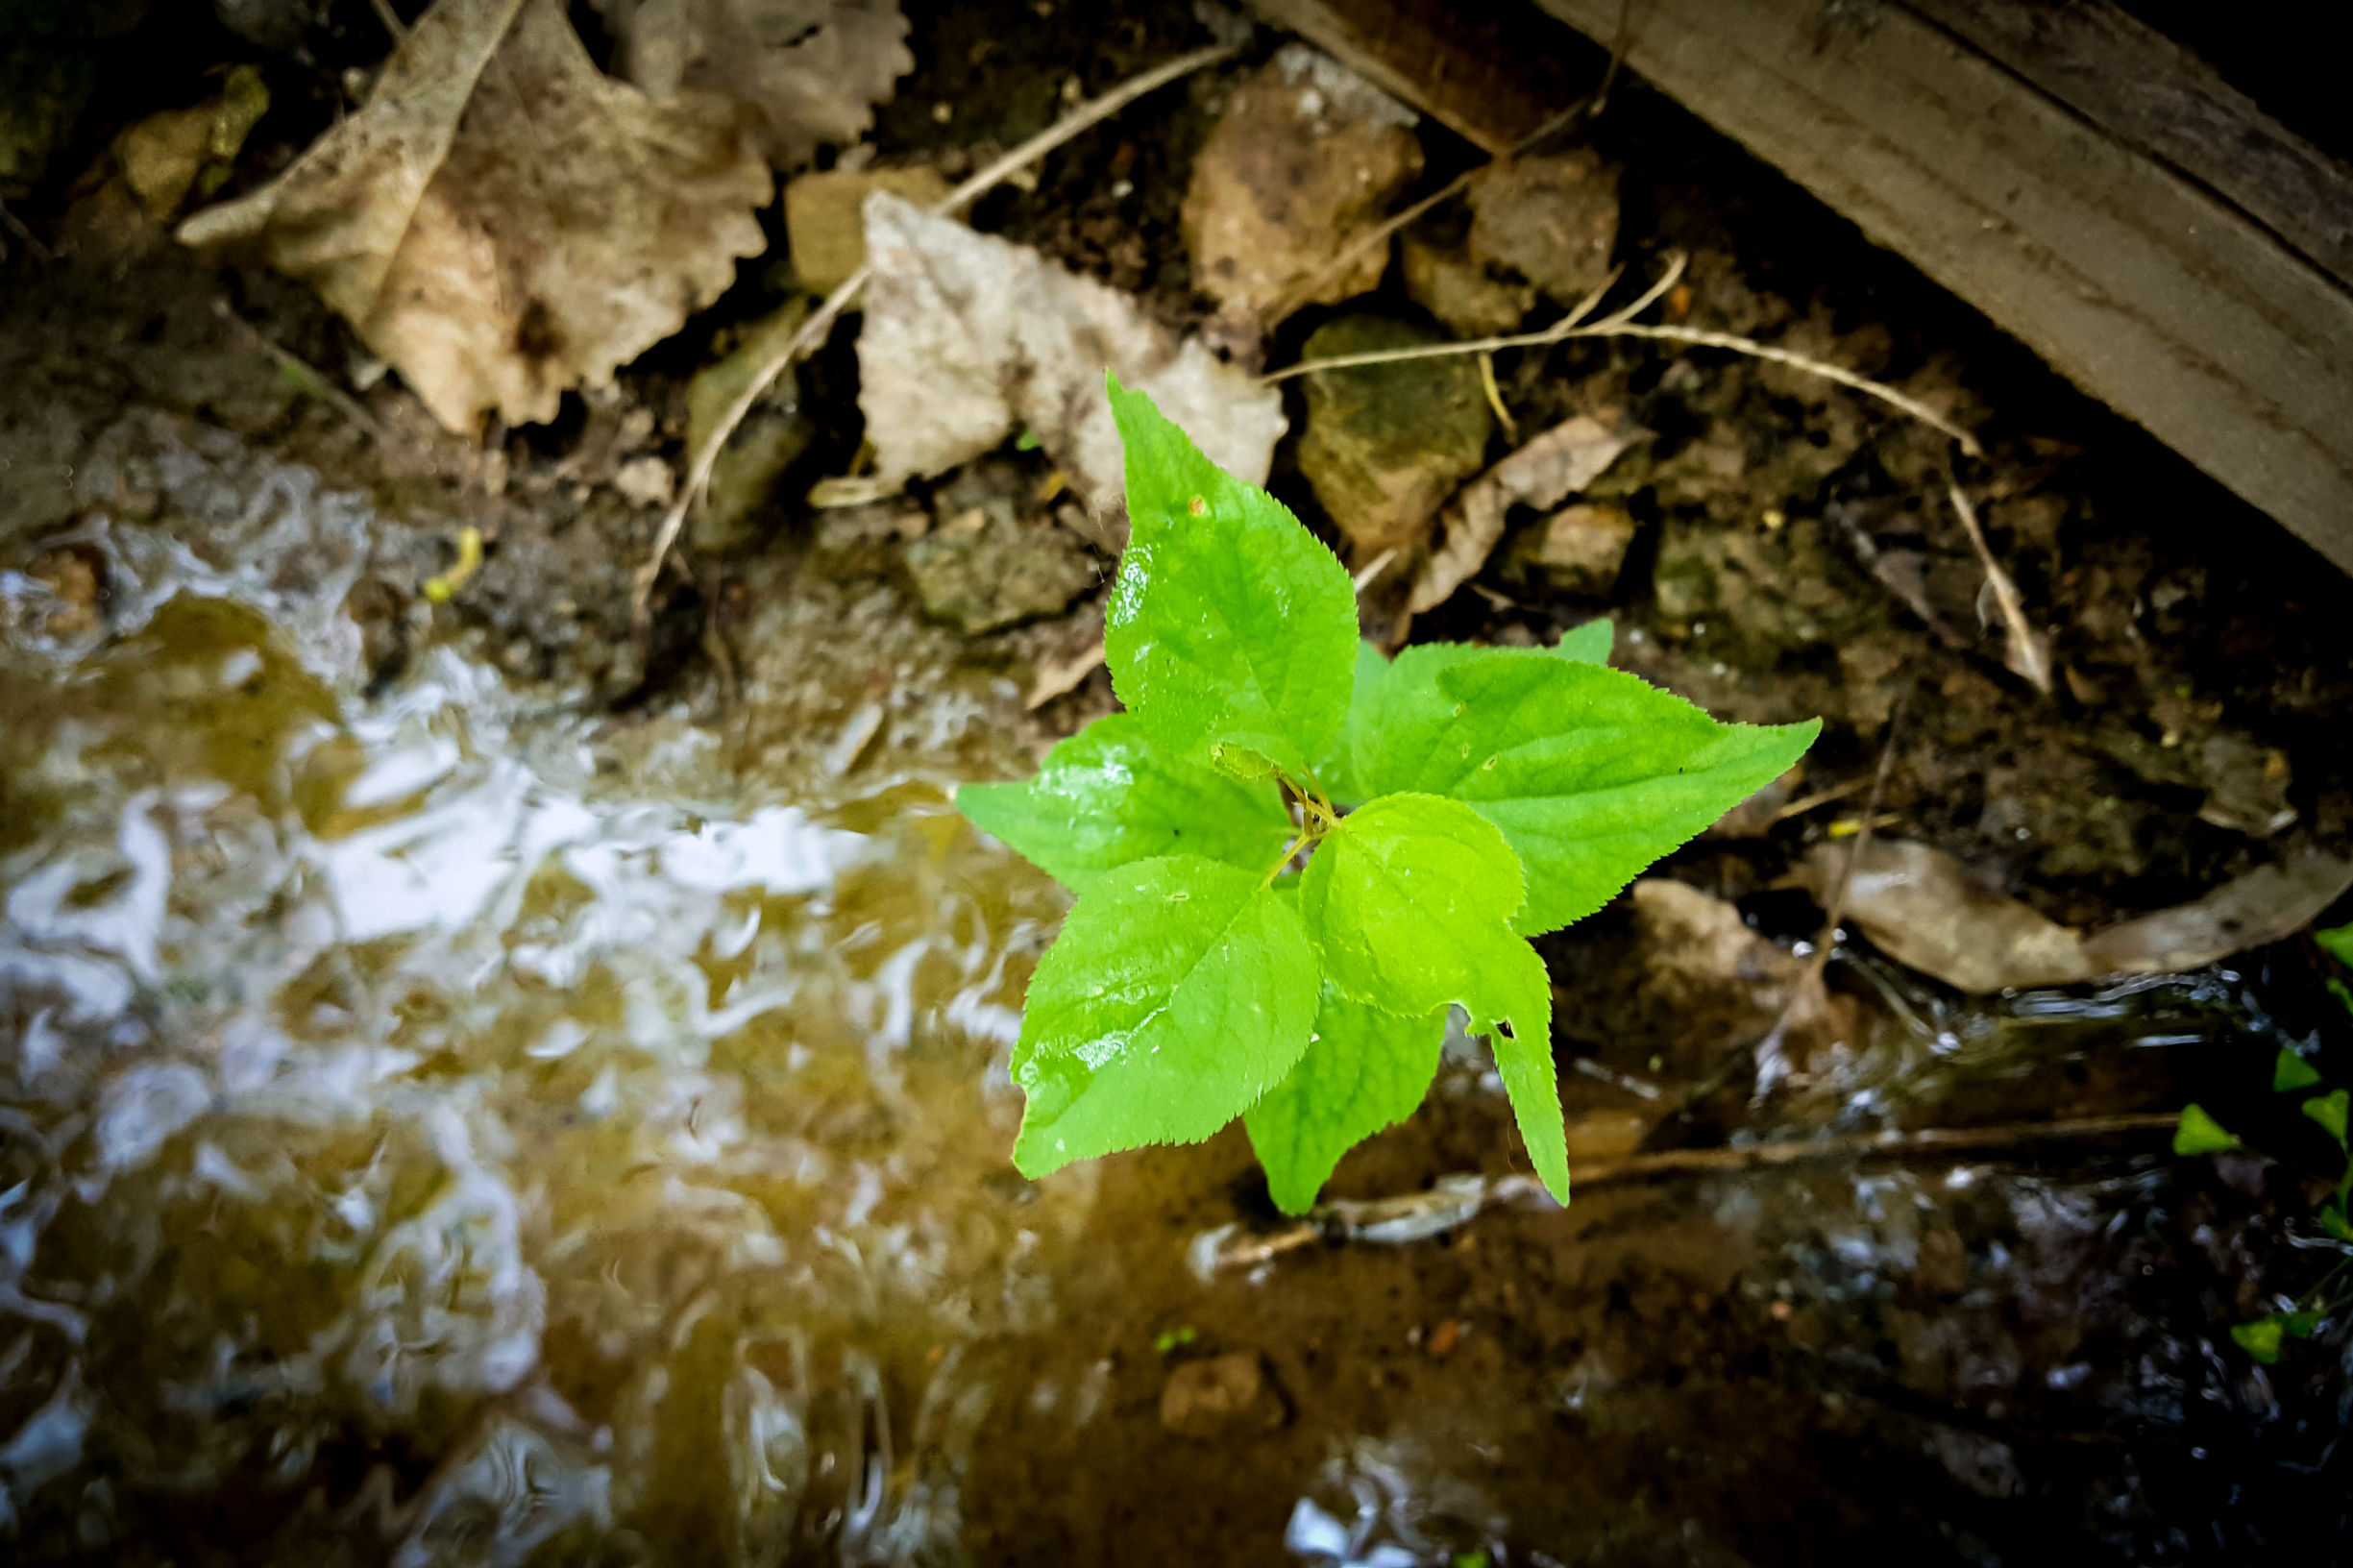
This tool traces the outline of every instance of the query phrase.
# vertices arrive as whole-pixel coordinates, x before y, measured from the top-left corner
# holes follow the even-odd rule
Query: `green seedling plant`
[[[1113,378],[1108,390],[1124,451],[1131,536],[1108,603],[1105,656],[1123,707],[1054,747],[1029,781],[961,788],[963,814],[1069,887],[1077,901],[1032,977],[1011,1069],[1027,1101],[1013,1158],[1027,1177],[1142,1144],[1198,1142],[1240,1116],[1280,1208],[1304,1213],[1348,1148],[1411,1114],[1433,1082],[1452,1008],[1488,1040],[1531,1163],[1549,1192],[1566,1202],[1569,1162],[1551,1050],[1552,993],[1544,963],[1528,940],[1593,913],[1640,871],[1793,765],[1819,726],[1722,724],[1683,700],[1607,666],[1608,623],[1580,628],[1553,649],[1418,645],[1390,659],[1359,639],[1354,584],[1336,557],[1271,496],[1218,470],[1149,400]]]
[[[2348,1144],[2348,1120],[2353,1112],[2353,1092],[2342,1087],[2327,1089],[2322,1073],[2301,1054],[2283,1045],[2275,1057],[2271,1086],[2274,1092],[2304,1094],[2300,1110],[2334,1139],[2344,1163],[2332,1198],[2318,1211],[2318,1224],[2340,1249],[2340,1259],[2322,1279],[2289,1308],[2232,1327],[2231,1338],[2253,1360],[2265,1365],[2276,1364],[2289,1338],[2310,1338],[2322,1324],[2349,1303],[2345,1278],[2353,1269],[2353,1144]],[[2210,1155],[2242,1149],[2246,1145],[2194,1101],[2182,1108],[2173,1141],[2174,1153],[2184,1156]],[[2314,933],[2318,945],[2340,964],[2353,970],[2353,924]],[[2330,976],[2328,989],[2353,1013],[2353,991],[2341,977]]]

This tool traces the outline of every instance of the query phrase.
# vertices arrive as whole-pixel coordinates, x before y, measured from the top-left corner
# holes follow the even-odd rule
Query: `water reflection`
[[[113,482],[163,491],[167,527],[93,520],[61,547],[89,552],[108,588],[102,627],[27,573],[4,582],[10,643],[0,661],[5,1108],[0,1137],[0,1525],[33,1559],[209,1543],[273,1561],[385,1554],[396,1563],[516,1561],[550,1550],[621,1559],[776,1561],[800,1541],[894,1561],[955,1545],[958,1464],[991,1389],[963,1366],[962,1344],[1047,1315],[1042,1282],[1087,1201],[1083,1181],[1040,1195],[1003,1173],[1017,1105],[1002,1070],[1028,966],[1061,909],[1053,890],[963,829],[937,782],[742,781],[690,743],[658,756],[659,791],[636,794],[583,722],[523,701],[484,668],[442,648],[378,701],[360,699],[350,625],[328,620],[364,555],[365,507],[233,447],[137,423],[118,440]]]
[[[2343,1378],[2323,1366],[2294,1388],[2216,1350],[2211,1323],[2249,1310],[2267,1259],[2295,1261],[2245,1170],[2186,1194],[2162,1164],[1813,1165],[1591,1192],[1566,1213],[1507,1209],[1457,1227],[1388,1217],[1392,1246],[1303,1247],[1252,1271],[1194,1272],[1189,1240],[1264,1216],[1239,1139],[1101,1163],[1029,1185],[1007,1163],[1019,1105],[1004,1071],[1025,977],[1063,910],[1062,895],[954,816],[948,784],[1022,768],[1017,697],[880,583],[770,577],[725,738],[665,714],[609,726],[556,693],[521,693],[455,647],[429,647],[391,689],[368,695],[343,601],[367,561],[368,506],[223,436],[136,412],[100,443],[85,522],[0,573],[0,1547],[13,1560],[675,1563],[1300,1560],[1337,1563],[1792,1560],[1869,1545],[1959,1561],[2029,1560],[2056,1535],[2135,1561],[2185,1556],[2184,1517],[2260,1543],[2268,1472],[2202,1464],[2208,1446],[2280,1432],[2278,1475],[2306,1460]],[[2226,975],[1967,1007],[1865,957],[1840,971],[1875,998],[1846,1054],[1802,1063],[1742,1136],[1961,1123],[2151,1103],[2183,1041],[2234,1041],[2267,1060],[2268,1022]],[[1456,1204],[1524,1172],[1487,1064],[1465,1046],[1422,1115],[1342,1169],[1353,1195]],[[1172,1373],[1207,1357],[1245,1370],[1247,1422],[1170,1416]],[[1584,1111],[1625,1112],[1622,1081],[1573,1076]]]

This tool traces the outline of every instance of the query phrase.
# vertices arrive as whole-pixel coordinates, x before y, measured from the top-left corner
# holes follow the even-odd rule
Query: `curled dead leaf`
[[[993,449],[1020,430],[1030,430],[1080,497],[1100,515],[1116,515],[1123,497],[1123,452],[1102,387],[1106,366],[1141,389],[1220,466],[1248,482],[1262,482],[1286,425],[1279,393],[1150,320],[1123,294],[1057,266],[1034,250],[975,233],[956,219],[930,214],[887,192],[870,194],[865,210],[870,275],[859,345],[861,398],[879,478],[890,483],[942,473]]]
[[[610,384],[615,370],[674,331],[729,284],[736,260],[766,246],[753,211],[769,200],[772,184],[734,104],[700,92],[659,103],[599,73],[556,0],[443,0],[422,18],[387,63],[367,107],[322,136],[286,173],[250,195],[195,214],[179,232],[191,246],[246,245],[279,270],[309,282],[410,385],[444,427],[470,430],[487,411],[517,425],[552,419],[565,389]]]
[[[1507,516],[1515,504],[1547,509],[1592,483],[1628,449],[1650,433],[1637,429],[1619,432],[1581,413],[1541,433],[1464,486],[1440,513],[1441,541],[1420,571],[1408,602],[1410,613],[1419,614],[1439,604],[1479,573],[1504,534]]]

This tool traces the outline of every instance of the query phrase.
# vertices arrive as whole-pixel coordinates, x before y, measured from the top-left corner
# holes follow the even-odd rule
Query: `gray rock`
[[[1512,269],[1558,301],[1569,304],[1605,282],[1617,237],[1619,209],[1616,174],[1589,151],[1580,150],[1552,157],[1516,159],[1492,165],[1472,184],[1469,251],[1473,260]]]
[[[1483,468],[1492,419],[1472,359],[1463,355],[1315,373],[1306,379],[1307,424],[1298,448],[1298,464],[1326,510],[1349,541],[1352,557],[1360,564],[1387,549],[1419,549],[1434,513],[1466,478]],[[1419,346],[1444,340],[1430,330],[1381,317],[1360,315],[1336,318],[1308,338],[1303,356],[1311,359]]]
[[[1078,539],[1050,522],[1017,520],[973,508],[906,547],[903,560],[926,611],[972,635],[1060,613],[1099,580],[1101,568]]]
[[[1268,1378],[1262,1358],[1254,1352],[1235,1352],[1209,1359],[1183,1362],[1170,1372],[1162,1392],[1159,1410],[1162,1427],[1174,1434],[1201,1440],[1213,1440],[1272,1431],[1282,1426],[1287,1415],[1283,1399]]]
[[[1342,251],[1376,223],[1423,164],[1410,112],[1328,58],[1294,43],[1238,88],[1196,159],[1182,214],[1183,233],[1198,284],[1234,313],[1262,329],[1272,327],[1287,310],[1311,303],[1336,303],[1375,287],[1387,262],[1387,246],[1373,246],[1348,266],[1333,269]]]
[[[1529,531],[1523,558],[1530,569],[1562,593],[1591,597],[1606,596],[1614,585],[1636,529],[1634,519],[1619,506],[1597,503],[1579,503],[1560,509]]]

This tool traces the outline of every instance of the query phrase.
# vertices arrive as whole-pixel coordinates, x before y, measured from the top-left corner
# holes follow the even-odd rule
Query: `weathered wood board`
[[[2284,131],[2189,55],[2102,0],[2055,7],[2024,0],[1535,0],[1605,49],[1625,37],[1626,64],[2013,333],[2083,389],[2131,419],[2353,572],[2353,174]],[[1534,117],[1527,61],[1494,61],[1500,7],[1450,9],[1433,0],[1256,0],[1262,12],[1296,30],[1493,150],[1508,129]],[[1519,57],[1542,48],[1509,23]]]
[[[1826,6],[1819,0],[1634,0],[1626,65],[1781,170],[2028,345],[2080,386],[2136,422],[2353,572],[2353,291],[2238,205],[2061,101],[1926,15],[1894,3]],[[1539,0],[1548,11],[1604,43],[1619,35],[1622,0]]]

